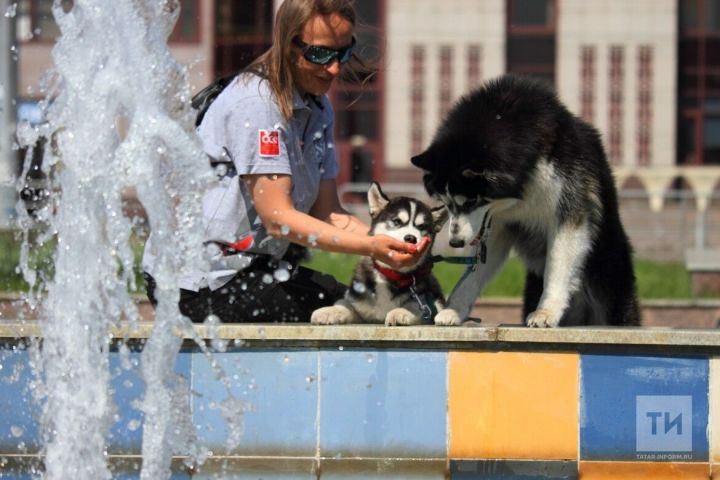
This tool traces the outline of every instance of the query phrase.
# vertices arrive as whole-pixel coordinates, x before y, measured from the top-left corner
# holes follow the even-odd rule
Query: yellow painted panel
[[[572,459],[577,458],[579,393],[578,379],[579,355],[574,353],[481,352],[449,352],[449,458]]]
[[[638,480],[668,480],[672,479],[683,480],[708,480],[710,468],[708,463],[662,463],[640,462],[581,462],[579,479],[584,480],[625,480],[629,479]]]

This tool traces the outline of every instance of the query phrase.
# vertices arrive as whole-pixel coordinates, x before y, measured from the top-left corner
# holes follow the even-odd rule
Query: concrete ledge
[[[720,351],[720,330],[657,328],[577,327],[550,329],[533,329],[517,326],[479,326],[441,327],[434,326],[392,327],[369,325],[316,326],[305,324],[224,324],[211,329],[199,324],[194,326],[195,333],[178,331],[178,335],[190,341],[199,338],[232,340],[238,346],[259,344],[274,345],[281,344],[288,347],[330,345],[341,347],[388,346],[400,343],[407,348],[419,347],[484,348],[504,348],[511,344],[550,344],[565,345],[570,349],[574,345],[590,345],[683,346],[709,347]],[[0,339],[10,340],[42,336],[41,325],[37,321],[17,322],[0,322]],[[131,330],[127,324],[112,330],[113,337],[119,339],[145,339],[151,335],[154,324],[150,322],[139,322],[136,328]]]

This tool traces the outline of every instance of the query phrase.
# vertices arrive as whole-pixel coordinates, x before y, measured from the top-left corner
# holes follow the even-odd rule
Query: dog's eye
[[[397,226],[401,226],[403,222],[402,221],[399,217],[396,217],[391,220],[391,221],[393,225],[397,227]]]

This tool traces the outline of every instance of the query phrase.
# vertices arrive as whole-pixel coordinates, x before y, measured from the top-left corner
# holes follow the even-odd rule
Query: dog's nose
[[[450,239],[449,243],[451,247],[456,248],[463,248],[465,245],[465,241],[461,239],[456,239],[452,238],[454,239]]]
[[[417,238],[413,235],[412,235],[409,234],[404,236],[404,241],[407,243],[416,244],[417,242]]]

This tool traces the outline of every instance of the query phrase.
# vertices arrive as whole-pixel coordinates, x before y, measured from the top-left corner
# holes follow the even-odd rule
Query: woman
[[[285,0],[278,9],[272,46],[224,89],[209,107],[198,128],[204,147],[222,178],[205,196],[203,205],[209,245],[214,248],[209,271],[196,273],[181,279],[180,311],[198,323],[212,314],[227,322],[308,321],[313,309],[332,304],[343,295],[345,288],[331,277],[296,265],[287,255],[289,243],[328,251],[370,256],[395,268],[411,265],[427,244],[410,245],[382,235],[367,236],[368,227],[340,206],[335,179],[339,170],[333,142],[333,111],[326,94],[344,66],[353,58],[355,14],[350,0]],[[149,296],[153,301],[152,248],[147,246],[144,259]]]

